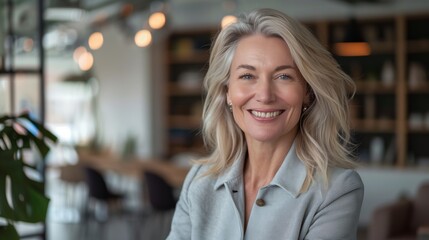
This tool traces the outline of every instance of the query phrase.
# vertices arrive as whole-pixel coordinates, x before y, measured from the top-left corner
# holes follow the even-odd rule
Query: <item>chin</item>
[[[250,139],[255,140],[261,142],[271,142],[279,139],[283,136],[279,136],[278,134],[272,134],[262,133],[260,134],[249,134],[246,136],[246,140]]]

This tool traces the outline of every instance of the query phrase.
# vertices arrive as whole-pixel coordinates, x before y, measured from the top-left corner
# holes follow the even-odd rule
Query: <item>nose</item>
[[[273,83],[267,78],[265,79],[261,79],[259,82],[259,83],[256,88],[256,100],[261,103],[270,103],[275,101],[276,100],[274,88]]]

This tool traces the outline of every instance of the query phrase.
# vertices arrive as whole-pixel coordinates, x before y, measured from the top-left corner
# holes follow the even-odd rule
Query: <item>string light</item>
[[[83,71],[87,71],[92,68],[94,60],[92,54],[89,52],[85,52],[83,53],[82,53],[78,60],[78,64],[80,69]]]
[[[135,36],[134,41],[135,39],[135,44],[140,47],[144,47],[148,46],[151,42],[152,40],[152,36],[150,31],[145,29],[138,31]]]
[[[84,46],[80,46],[76,48],[73,53],[73,58],[76,63],[80,62],[79,61],[80,56],[84,53],[87,52],[86,48]]]
[[[151,14],[148,20],[149,26],[153,29],[160,29],[165,26],[166,21],[166,17],[164,13],[160,12],[155,12]]]
[[[101,32],[95,32],[90,35],[88,42],[89,47],[93,50],[96,50],[102,47],[104,40],[103,36]]]
[[[224,28],[233,23],[237,22],[237,17],[232,15],[227,15],[223,17],[221,23],[221,27]]]

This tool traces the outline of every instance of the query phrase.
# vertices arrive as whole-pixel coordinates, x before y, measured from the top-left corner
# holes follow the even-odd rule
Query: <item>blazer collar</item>
[[[295,141],[291,147],[282,164],[274,177],[271,182],[268,186],[277,186],[281,188],[290,194],[294,198],[298,197],[300,191],[306,177],[306,167],[298,157],[296,154]],[[216,190],[220,187],[225,184],[231,184],[235,185],[242,180],[245,156],[241,156],[222,174],[218,178],[214,187]]]

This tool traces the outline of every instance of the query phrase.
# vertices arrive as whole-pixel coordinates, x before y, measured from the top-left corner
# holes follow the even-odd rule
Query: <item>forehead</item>
[[[260,64],[269,66],[271,64],[275,65],[280,64],[294,65],[294,62],[287,44],[282,38],[273,36],[265,36],[260,34],[257,34],[244,37],[238,41],[232,63],[232,66],[245,63],[248,64]]]

